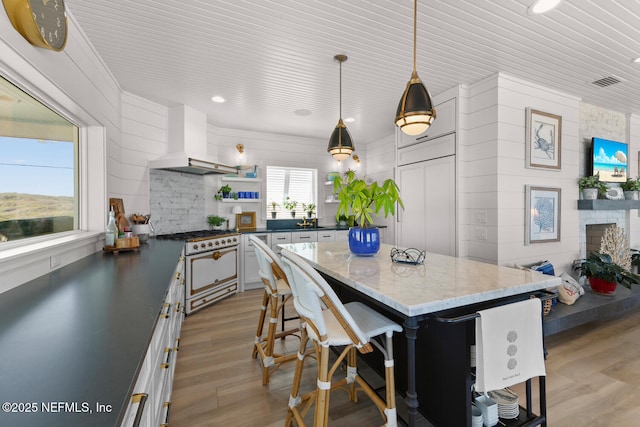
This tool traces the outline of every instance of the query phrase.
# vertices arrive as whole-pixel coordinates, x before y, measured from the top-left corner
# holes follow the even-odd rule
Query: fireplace
[[[607,227],[616,224],[622,228],[627,229],[626,220],[626,211],[622,210],[581,210],[579,214],[579,234],[580,254],[579,258],[586,258],[588,253],[593,250],[600,250],[600,241],[602,234]]]
[[[605,223],[603,224],[586,224],[586,252],[587,254],[593,251],[599,251],[602,238],[606,229],[615,223]]]

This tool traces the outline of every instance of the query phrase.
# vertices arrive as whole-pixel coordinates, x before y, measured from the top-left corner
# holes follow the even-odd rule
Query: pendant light
[[[342,93],[342,75],[341,71],[342,63],[348,59],[346,55],[339,54],[333,58],[340,63],[340,113],[339,120],[329,140],[328,151],[336,160],[340,161],[348,158],[354,150],[354,145],[348,130],[342,119],[342,111],[341,107]]]
[[[429,93],[418,76],[416,68],[416,45],[417,23],[417,0],[414,0],[414,27],[413,72],[400,101],[397,110],[395,121],[397,126],[407,135],[418,135],[426,131],[436,118],[436,112]]]

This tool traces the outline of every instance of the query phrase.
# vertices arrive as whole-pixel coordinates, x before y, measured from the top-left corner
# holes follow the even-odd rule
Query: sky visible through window
[[[74,143],[67,141],[48,141],[33,139],[0,136],[0,193],[16,193],[55,196],[74,197]]]

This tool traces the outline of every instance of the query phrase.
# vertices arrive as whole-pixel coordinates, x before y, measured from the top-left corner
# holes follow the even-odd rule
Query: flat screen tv
[[[604,182],[625,182],[629,176],[628,173],[628,144],[595,137],[593,136],[591,150],[591,167],[593,175],[599,173],[600,180]]]

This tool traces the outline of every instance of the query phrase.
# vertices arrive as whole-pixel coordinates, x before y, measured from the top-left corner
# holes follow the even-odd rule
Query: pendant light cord
[[[413,24],[414,28],[413,41],[413,72],[415,73],[417,72],[416,61],[416,55],[417,33],[417,0],[414,0],[414,20]]]
[[[342,119],[341,100],[342,102],[342,71],[341,73],[342,67],[342,61],[340,61],[339,68],[339,102],[339,118]]]

